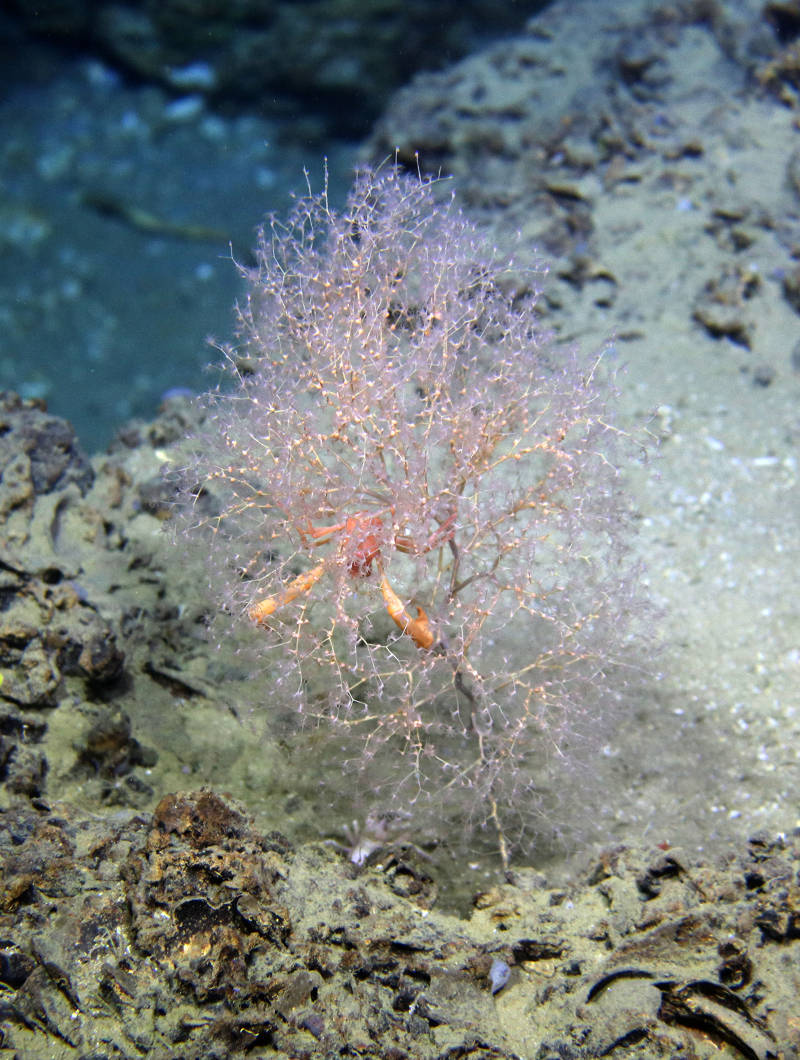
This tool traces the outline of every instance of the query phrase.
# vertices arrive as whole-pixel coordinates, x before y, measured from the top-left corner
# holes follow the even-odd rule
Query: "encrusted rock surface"
[[[130,652],[143,625],[151,622],[160,592],[160,578],[143,538],[136,538],[136,521],[148,483],[136,483],[126,466],[135,451],[119,442],[116,454],[91,463],[80,448],[69,424],[48,414],[41,403],[8,392],[0,396],[0,506],[3,516],[0,532],[0,662],[3,678],[0,686],[2,805],[43,795],[51,762],[65,763],[65,772],[92,780],[102,803],[119,783],[129,788],[120,802],[150,790],[142,775],[134,775],[135,767],[152,765],[156,754],[140,746],[119,699],[131,685]],[[152,445],[138,451],[147,453],[155,475],[158,460]],[[159,524],[156,516],[146,515],[149,533]],[[68,729],[61,728],[59,718],[69,718]]]
[[[800,930],[799,844],[758,838],[716,865],[690,863],[677,851],[609,851],[576,885],[554,889],[532,872],[477,896],[468,921],[429,910],[424,891],[410,898],[407,882],[420,877],[416,853],[402,846],[385,848],[367,867],[355,867],[320,844],[294,848],[280,833],[260,834],[240,806],[208,790],[165,796],[151,815],[126,813],[105,823],[67,807],[38,806],[5,814],[0,835],[4,872],[0,887],[1,1057],[83,1056],[212,1058],[233,1056],[494,1057],[578,1058],[617,1055],[629,1057],[794,1057],[800,1042],[796,1011]],[[505,984],[493,994],[492,967],[504,969]]]

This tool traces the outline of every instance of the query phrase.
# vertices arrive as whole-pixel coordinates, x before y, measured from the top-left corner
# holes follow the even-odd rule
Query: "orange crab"
[[[352,577],[367,576],[372,573],[373,564],[377,564],[380,575],[380,587],[388,613],[402,632],[408,635],[419,648],[427,650],[433,646],[435,638],[425,611],[418,605],[416,619],[411,616],[391,586],[381,564],[381,537],[384,525],[381,516],[364,512],[357,512],[340,523],[315,527],[309,522],[305,529],[298,528],[304,544],[309,537],[312,545],[324,544],[337,536],[339,545],[335,557],[337,562],[346,564],[348,572]],[[248,611],[248,616],[254,623],[262,623],[281,607],[311,590],[329,567],[332,560],[328,559],[295,577],[278,593],[253,604]],[[432,550],[452,539],[455,515],[451,514],[422,546],[418,545],[408,536],[399,534],[394,537],[394,547],[405,554],[420,555]]]

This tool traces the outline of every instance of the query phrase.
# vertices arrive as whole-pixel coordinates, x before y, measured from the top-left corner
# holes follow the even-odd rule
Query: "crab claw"
[[[321,563],[309,570],[302,573],[289,582],[283,590],[277,594],[252,605],[248,611],[248,616],[254,623],[261,623],[283,605],[290,602],[313,587],[325,571],[325,564]]]
[[[411,637],[414,642],[420,649],[427,650],[431,648],[435,639],[425,612],[421,607],[417,607],[418,615],[416,619],[412,618],[405,609],[400,599],[392,588],[384,574],[380,583],[382,593],[389,615],[402,631]]]

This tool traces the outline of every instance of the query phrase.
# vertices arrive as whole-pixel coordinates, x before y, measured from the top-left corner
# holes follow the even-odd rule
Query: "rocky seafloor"
[[[187,735],[183,766],[172,764],[181,751],[163,744],[169,717],[209,743],[240,738],[231,753],[246,759],[247,726],[225,709],[225,689],[192,663],[192,617],[176,603],[191,571],[165,562],[174,546],[162,532],[170,494],[159,469],[196,414],[185,399],[175,399],[151,425],[132,425],[107,455],[88,460],[65,422],[7,392],[0,407],[3,685],[0,718],[3,807],[0,822],[0,1004],[2,1057],[224,1057],[231,1056],[496,1057],[693,1056],[792,1057],[800,1047],[798,953],[800,942],[800,840],[759,834],[704,859],[668,844],[609,847],[571,881],[555,886],[533,869],[520,868],[475,894],[466,918],[438,911],[436,871],[429,855],[409,840],[388,840],[357,857],[326,842],[293,843],[277,829],[257,826],[242,804],[211,789],[190,790],[198,740]],[[237,783],[221,760],[205,774],[221,791]],[[209,655],[199,638],[195,654]],[[273,811],[279,822],[286,798]]]
[[[715,865],[693,863],[676,851],[637,854],[622,848],[605,853],[575,885],[553,889],[532,871],[477,895],[469,921],[430,910],[430,882],[409,850],[386,848],[377,864],[358,869],[316,844],[295,848],[279,833],[257,832],[241,807],[209,791],[167,795],[150,814],[124,813],[103,825],[79,810],[40,804],[6,814],[1,835],[5,866],[0,895],[3,1037],[0,1055],[11,1057],[175,1057],[205,1059],[237,1055],[483,1058],[537,1057],[542,1060],[618,1055],[642,1057],[792,1057],[800,1044],[796,1015],[799,845],[759,837]]]
[[[423,1057],[793,1057],[800,1054],[798,790],[800,648],[798,463],[800,194],[795,4],[748,1],[736,6],[710,3],[556,4],[520,37],[411,85],[388,110],[368,151],[375,161],[394,149],[455,174],[454,188],[477,218],[521,233],[552,265],[542,305],[546,326],[589,351],[609,340],[626,369],[620,399],[622,423],[650,418],[659,458],[627,474],[650,591],[662,612],[662,649],[649,693],[597,758],[606,771],[603,848],[571,850],[569,883],[529,849],[506,881],[464,859],[446,864],[419,833],[385,840],[363,858],[333,843],[338,806],[326,816],[290,746],[270,746],[223,653],[208,651],[203,566],[169,540],[169,491],[162,474],[197,415],[187,401],[172,399],[152,422],[128,424],[108,452],[88,458],[67,423],[7,392],[0,406],[0,750],[1,800],[0,1057],[418,1056]],[[462,917],[440,911],[459,870]],[[572,796],[576,816],[600,812]]]

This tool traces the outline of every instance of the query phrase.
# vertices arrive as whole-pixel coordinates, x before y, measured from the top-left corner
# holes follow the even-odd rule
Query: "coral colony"
[[[558,349],[537,327],[535,273],[520,270],[461,213],[440,182],[389,167],[360,174],[342,212],[331,209],[326,190],[299,198],[287,223],[274,219],[262,230],[246,301],[238,309],[237,343],[224,351],[229,384],[205,397],[205,421],[183,475],[190,533],[208,553],[217,606],[258,628],[265,704],[291,704],[302,717],[332,726],[371,801],[492,827],[503,862],[538,808],[551,763],[572,747],[597,738],[613,699],[605,673],[620,651],[633,576],[624,555],[625,516],[613,453],[620,435],[607,420],[600,366]]]

